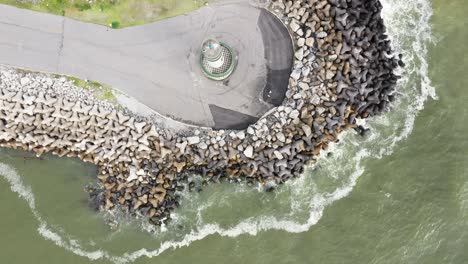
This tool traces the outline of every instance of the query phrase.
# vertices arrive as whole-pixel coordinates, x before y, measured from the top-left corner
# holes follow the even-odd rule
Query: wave
[[[411,134],[417,114],[424,108],[425,101],[438,98],[428,76],[427,47],[433,41],[429,20],[433,14],[429,0],[380,0],[383,6],[382,15],[395,51],[402,53],[406,67],[400,74],[404,77],[398,82],[399,99],[395,104],[392,111],[382,116],[361,122],[373,131],[367,138],[360,138],[350,131],[343,133],[340,137],[340,143],[332,144],[326,153],[321,156],[316,165],[310,168],[304,176],[283,186],[275,195],[289,198],[272,200],[287,208],[289,213],[280,216],[272,212],[264,212],[259,216],[254,216],[238,221],[229,227],[204,219],[203,215],[214,208],[215,202],[206,200],[203,205],[193,202],[196,222],[192,230],[179,239],[163,241],[156,249],[150,250],[145,248],[119,255],[114,255],[104,250],[85,250],[79,241],[70,239],[52,230],[37,211],[34,196],[30,187],[24,184],[15,169],[0,163],[0,173],[9,183],[13,192],[26,201],[39,223],[38,231],[44,238],[69,251],[92,260],[107,259],[115,263],[125,263],[132,262],[142,257],[155,257],[167,250],[188,246],[193,242],[215,234],[225,237],[236,237],[244,234],[253,236],[267,230],[281,230],[292,233],[306,232],[320,220],[326,207],[349,195],[365,170],[362,162],[370,158],[378,159],[391,154],[397,145]],[[233,192],[233,197],[241,195],[237,192],[252,192],[254,188],[240,186]],[[189,217],[179,213],[175,215],[176,221],[182,222]],[[193,194],[185,199],[192,199]],[[168,232],[167,228],[160,232]]]
[[[22,181],[21,177],[14,168],[6,164],[0,163],[0,174],[10,185],[12,191],[18,194],[21,199],[25,200],[34,216],[39,223],[39,227],[37,229],[39,234],[48,240],[52,241],[57,245],[66,249],[76,254],[94,260],[109,256],[104,252],[99,250],[91,252],[83,250],[77,242],[73,240],[67,240],[57,233],[53,232],[36,208],[36,204],[35,197],[30,186],[28,186]]]

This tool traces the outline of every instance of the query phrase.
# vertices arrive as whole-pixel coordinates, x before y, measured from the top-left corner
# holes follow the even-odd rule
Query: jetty
[[[179,192],[194,185],[193,175],[200,175],[208,182],[218,182],[224,177],[244,181],[250,184],[259,183],[269,190],[302,174],[307,166],[314,163],[322,150],[332,142],[336,142],[340,133],[346,129],[355,127],[357,119],[368,118],[388,111],[395,96],[395,88],[399,77],[393,71],[403,65],[401,58],[393,52],[380,14],[381,6],[378,0],[299,0],[293,1],[273,0],[266,10],[261,8],[259,12],[271,12],[289,33],[293,45],[292,64],[285,89],[284,100],[244,129],[215,129],[203,127],[177,132],[161,127],[148,120],[96,99],[88,92],[75,86],[66,79],[38,73],[26,73],[7,67],[0,67],[0,146],[31,151],[37,154],[50,153],[60,156],[76,157],[99,166],[99,192],[93,197],[99,200],[102,210],[122,210],[133,215],[143,215],[157,225],[170,218],[170,214],[179,204]]]

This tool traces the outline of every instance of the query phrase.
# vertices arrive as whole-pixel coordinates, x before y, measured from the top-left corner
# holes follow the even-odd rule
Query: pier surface
[[[254,122],[271,108],[281,103],[285,95],[292,63],[293,49],[290,35],[280,20],[266,10],[253,7],[246,1],[221,1],[216,4],[204,7],[188,14],[145,25],[115,30],[99,25],[81,22],[63,17],[0,5],[0,64],[32,70],[61,74],[99,82],[122,91],[161,114],[186,123],[217,128],[232,128],[241,129]],[[233,75],[226,82],[217,82],[206,79],[201,72],[199,65],[199,49],[202,42],[210,36],[228,44],[236,51],[239,63]]]

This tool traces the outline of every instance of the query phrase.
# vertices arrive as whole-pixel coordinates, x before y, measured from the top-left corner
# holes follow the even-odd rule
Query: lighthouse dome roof
[[[208,39],[204,41],[202,45],[202,52],[206,58],[211,59],[215,59],[221,55],[223,49],[221,45],[217,40],[213,39]]]

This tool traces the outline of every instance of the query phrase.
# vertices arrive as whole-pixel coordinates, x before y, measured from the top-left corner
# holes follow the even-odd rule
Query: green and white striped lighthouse
[[[232,49],[227,45],[212,38],[210,38],[203,42],[201,49],[201,59],[200,61],[203,72],[206,77],[213,80],[220,81],[227,79],[234,71],[237,64],[237,59]]]

